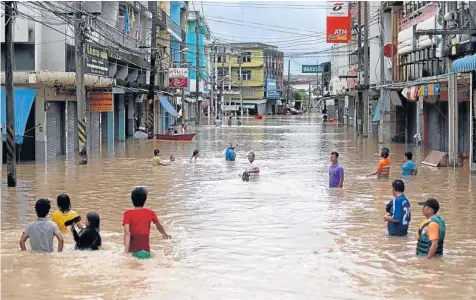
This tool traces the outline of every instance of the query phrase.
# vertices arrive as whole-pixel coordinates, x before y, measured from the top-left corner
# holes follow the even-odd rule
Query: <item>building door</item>
[[[458,114],[459,120],[458,137],[459,143],[458,154],[465,153],[469,153],[470,142],[469,129],[470,124],[469,123],[469,102],[462,102],[458,104]]]
[[[448,152],[449,148],[449,135],[448,108],[448,102],[440,102],[439,105],[440,110],[439,119],[439,132],[440,134],[439,139],[440,137],[439,144],[439,151],[444,152]]]
[[[53,160],[60,156],[65,154],[65,112],[64,108],[65,104],[64,102],[52,101],[47,101],[47,130],[46,134],[47,142],[47,154],[46,156],[48,160]]]
[[[67,118],[66,122],[67,136],[67,154],[74,154],[75,150],[77,152],[79,147],[78,134],[77,109],[76,102],[70,101],[67,104]]]
[[[428,142],[429,149],[435,151],[439,151],[439,110],[437,106],[438,104],[425,103],[425,108],[427,112],[428,116],[426,127],[428,128],[427,134],[427,138],[425,138]]]

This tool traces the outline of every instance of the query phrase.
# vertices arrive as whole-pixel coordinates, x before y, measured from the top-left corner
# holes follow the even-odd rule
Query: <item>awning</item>
[[[14,87],[14,121],[15,139],[17,144],[22,144],[25,133],[25,129],[32,105],[36,95],[36,89],[20,87]],[[1,87],[1,113],[2,135],[2,139],[6,142],[6,92],[5,87]]]
[[[390,98],[390,90],[384,90],[383,94],[380,98],[376,106],[373,117],[372,122],[380,122],[382,117],[382,112],[385,112],[387,109]],[[382,108],[383,106],[383,110]]]
[[[475,55],[463,57],[454,61],[451,66],[452,72],[456,72],[458,73],[476,71],[476,53]]]
[[[423,85],[419,86],[418,92],[418,96],[434,96],[439,95],[440,85],[438,84],[425,84],[427,85]]]
[[[160,102],[162,106],[168,113],[174,117],[176,117],[179,115],[170,103],[166,97],[160,97]]]

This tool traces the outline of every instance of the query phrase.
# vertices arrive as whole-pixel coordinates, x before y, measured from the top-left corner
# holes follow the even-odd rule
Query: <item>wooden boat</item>
[[[179,141],[189,141],[193,139],[196,134],[197,133],[187,133],[185,134],[176,134],[172,135],[164,134],[156,134],[155,137],[156,140],[160,140]]]

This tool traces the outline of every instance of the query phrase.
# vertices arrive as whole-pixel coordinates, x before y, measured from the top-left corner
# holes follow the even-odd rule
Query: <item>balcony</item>
[[[159,9],[158,16],[159,14],[158,20],[158,24],[161,30],[167,30],[175,40],[180,41],[182,41],[182,31],[180,25],[175,22],[163,9]]]

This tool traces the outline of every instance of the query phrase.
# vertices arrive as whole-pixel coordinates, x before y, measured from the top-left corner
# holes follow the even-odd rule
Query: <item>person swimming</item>
[[[101,237],[99,233],[100,221],[100,215],[96,212],[89,212],[87,215],[86,227],[79,232],[76,231],[75,224],[71,225],[71,230],[73,234],[74,239],[76,243],[75,250],[98,250],[101,245]]]
[[[195,149],[197,150],[194,150],[192,156],[190,160],[191,163],[194,158],[194,162],[197,162],[197,158],[199,157],[199,150]]]

